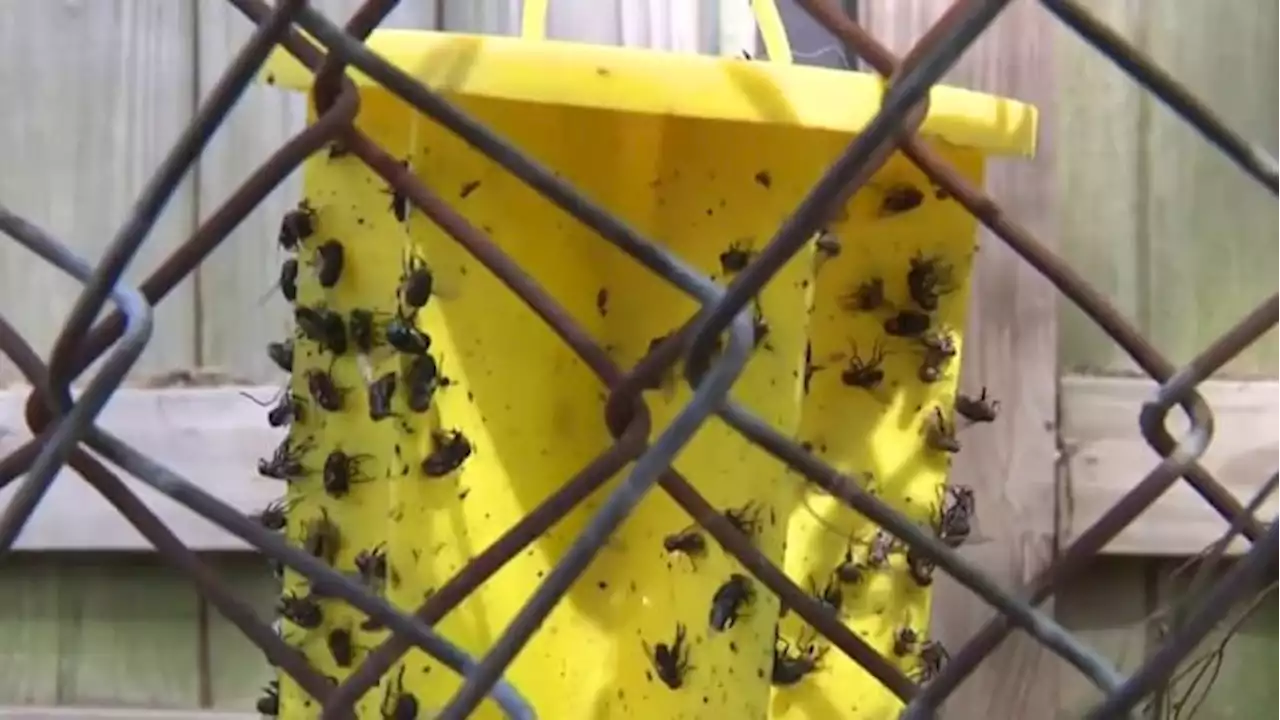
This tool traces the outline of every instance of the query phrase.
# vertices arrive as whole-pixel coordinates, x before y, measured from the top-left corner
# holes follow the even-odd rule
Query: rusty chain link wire
[[[351,718],[354,704],[411,647],[418,647],[463,676],[463,686],[437,717],[461,720],[489,695],[513,718],[536,717],[527,700],[501,678],[506,668],[619,524],[655,483],[792,610],[905,702],[904,718],[927,718],[1015,627],[1031,634],[1086,675],[1105,695],[1089,717],[1123,717],[1163,682],[1238,598],[1276,574],[1277,522],[1265,524],[1197,463],[1212,439],[1214,416],[1196,387],[1278,322],[1275,293],[1186,366],[1174,368],[1099,293],[914,136],[927,113],[927,91],[1006,7],[1010,0],[957,0],[900,62],[830,0],[797,0],[802,7],[888,82],[880,110],[752,261],[725,288],[713,283],[668,250],[644,237],[450,103],[365,48],[363,40],[397,3],[393,0],[367,0],[342,29],[300,0],[229,0],[258,27],[154,175],[96,267],[77,257],[62,242],[0,206],[0,231],[85,285],[45,362],[1,315],[0,347],[34,386],[25,411],[34,439],[0,460],[0,488],[24,477],[0,518],[0,549],[7,553],[62,466],[70,465],[284,672],[324,706],[322,718]],[[336,139],[506,284],[545,321],[609,389],[604,419],[615,442],[468,563],[409,615],[100,428],[94,420],[141,353],[152,332],[152,308],[188,276],[267,195],[309,156]],[[752,350],[753,329],[748,303],[818,229],[895,152],[900,152],[1053,284],[1122,347],[1160,385],[1138,419],[1143,435],[1163,460],[1024,589],[1004,590],[941,541],[727,397]],[[701,424],[714,415],[813,483],[893,535],[1000,610],[930,681],[918,686],[785,575],[670,465]],[[701,305],[701,310],[629,371],[619,367],[528,274],[404,166],[353,126],[361,100],[343,68],[353,66],[456,135]],[[1079,573],[1104,546],[1178,481],[1182,477],[1252,546],[1247,556],[1188,609],[1186,622],[1128,679],[1036,607]],[[308,578],[317,592],[346,601],[393,631],[339,686],[316,671],[161,522],[114,473],[85,450],[90,450]],[[120,280],[173,191],[270,53],[278,45],[317,73],[313,96],[317,120],[284,145],[136,289]],[[474,659],[432,630],[433,625],[544,532],[630,463],[631,469],[483,658]],[[1073,0],[1041,0],[1046,8],[1179,114],[1250,176],[1276,194],[1276,159],[1231,132],[1211,110]],[[694,397],[650,444],[651,417],[639,393],[682,358]],[[1164,426],[1175,404],[1186,413],[1191,428],[1175,439]],[[106,360],[75,399],[69,385],[105,353]],[[109,300],[116,311],[90,327]],[[727,330],[728,342],[713,356],[716,339]]]

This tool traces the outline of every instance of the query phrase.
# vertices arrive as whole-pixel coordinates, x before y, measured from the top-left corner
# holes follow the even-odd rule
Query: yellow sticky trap
[[[409,453],[400,453],[409,427],[393,416],[376,420],[371,416],[369,388],[390,372],[402,376],[402,360],[384,348],[363,354],[351,329],[353,311],[369,311],[376,331],[396,312],[395,288],[400,277],[402,252],[408,247],[408,233],[392,211],[393,197],[374,172],[336,147],[305,165],[305,199],[314,214],[315,232],[300,245],[297,307],[339,314],[348,347],[338,354],[304,338],[296,338],[291,392],[302,401],[301,419],[291,428],[290,441],[309,449],[302,458],[308,476],[290,484],[289,537],[314,553],[317,541],[330,543],[322,554],[340,570],[359,575],[359,567],[399,548],[391,546],[396,480],[409,471]],[[323,623],[312,629],[285,622],[285,636],[304,651],[312,665],[323,674],[343,680],[364,655],[384,638],[386,631],[367,629],[366,617],[344,603],[320,597]],[[357,126],[392,155],[408,155],[413,133],[404,105],[389,96],[365,97]],[[280,679],[281,717],[308,718],[319,714],[313,700],[285,675]],[[331,287],[321,287],[325,245],[336,242],[342,247],[341,269]],[[285,593],[311,598],[307,581],[291,571],[285,575]],[[315,382],[329,383],[342,407],[328,411],[316,395]],[[362,716],[378,717],[382,693],[369,692],[360,705]],[[392,409],[403,416],[403,402]],[[316,539],[321,532],[328,533],[328,540]],[[395,572],[385,582],[395,584]]]
[[[346,540],[337,567],[351,572],[356,551],[386,543],[386,597],[410,611],[612,442],[602,422],[607,391],[554,333],[503,284],[416,210],[399,223],[381,183],[355,159],[317,157],[308,162],[306,195],[318,212],[319,230],[304,253],[331,236],[344,240],[343,280],[326,293],[304,276],[299,302],[324,302],[344,314],[365,307],[392,317],[407,256],[418,256],[432,270],[434,294],[416,320],[445,379],[427,412],[412,412],[397,395],[395,420],[369,421],[365,387],[384,372],[408,373],[409,358],[384,349],[361,361],[352,352],[333,363],[335,378],[352,389],[345,412],[322,414],[312,466],[334,449],[362,455],[369,480],[343,499],[322,501]],[[761,247],[879,105],[880,81],[853,73],[582,45],[396,31],[374,33],[371,48],[437,90],[618,216],[721,284]],[[783,432],[804,439],[841,469],[873,472],[881,495],[925,523],[945,475],[945,460],[922,449],[922,425],[937,404],[949,421],[973,242],[973,221],[895,160],[848,208],[847,219],[830,228],[844,248],[836,259],[815,242],[791,260],[760,294],[758,346],[732,396]],[[703,534],[704,551],[686,533],[692,520],[656,489],[610,540],[505,674],[544,717],[767,717],[834,709],[838,717],[883,718],[893,700],[848,661],[828,653],[818,672],[776,693],[770,683],[779,609],[776,598],[752,578],[752,598],[720,629],[712,628],[713,599],[735,574],[750,575]],[[363,91],[359,126],[492,239],[540,284],[626,368],[697,311],[696,304],[456,138],[354,74]],[[757,547],[798,581],[826,579],[849,543],[869,534],[772,459],[713,418],[678,457],[674,466],[715,506],[744,520]],[[955,281],[932,318],[954,329],[957,352],[941,381],[919,384],[912,340],[885,342],[884,380],[874,389],[845,387],[840,374],[853,346],[868,360],[888,311],[848,312],[839,300],[856,280],[879,275],[894,307],[909,307],[905,273],[914,255],[937,256]],[[615,479],[508,564],[437,625],[437,630],[477,656],[485,654],[592,515]],[[947,150],[972,179],[980,176],[983,151],[1030,152],[1035,112],[1021,104],[938,87],[924,132],[975,148]],[[845,593],[844,614],[884,653],[897,624],[926,629],[929,593],[911,584],[898,553],[881,573]],[[458,677],[415,649],[360,704],[361,717],[378,718],[388,693],[411,692],[425,715],[445,703],[459,688]],[[658,432],[691,399],[679,368],[644,394]],[[272,82],[308,88],[311,74],[278,54],[267,70]],[[885,216],[883,197],[902,182],[923,193],[918,207]],[[282,685],[282,717],[313,715],[292,683]],[[688,663],[683,674],[654,661],[679,638]],[[325,663],[319,630],[305,638],[312,661],[337,678],[348,671]],[[303,482],[296,519],[320,507],[318,485]],[[471,451],[460,463],[442,463],[441,449],[458,436]],[[302,340],[298,373],[331,362]],[[370,648],[383,636],[357,629],[357,645]],[[806,357],[822,365],[806,394]],[[335,608],[335,623],[361,619]],[[500,717],[486,701],[475,716]]]
[[[820,258],[810,328],[809,388],[803,403],[800,440],[818,456],[921,525],[930,528],[939,516],[950,455],[931,434],[953,432],[952,406],[957,388],[969,281],[976,247],[975,218],[937,189],[901,156],[895,156],[853,200],[822,243],[838,242],[839,256]],[[785,569],[789,576],[817,591],[839,592],[842,619],[861,638],[911,676],[920,672],[919,647],[928,638],[929,588],[912,577],[904,547],[877,536],[878,528],[827,494],[810,486],[801,490],[801,501],[789,524]],[[771,718],[839,717],[892,718],[901,710],[899,700],[851,660],[837,651],[822,655],[816,671],[797,684],[775,691]],[[976,152],[947,147],[946,158],[968,181],[981,185],[982,155]],[[780,631],[794,655],[806,650],[813,632],[794,616],[784,619]],[[914,294],[928,306],[937,306],[926,314]]]

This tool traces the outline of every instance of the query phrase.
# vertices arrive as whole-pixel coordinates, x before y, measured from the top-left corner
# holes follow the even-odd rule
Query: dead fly
[[[945,368],[948,358],[945,356],[932,353],[926,353],[918,369],[917,378],[921,383],[930,384],[938,381],[944,377]]]
[[[842,248],[840,240],[836,234],[828,230],[820,231],[815,241],[815,247],[820,256],[830,259],[836,258],[841,254]]]
[[[918,337],[929,330],[931,323],[931,318],[926,314],[918,311],[906,309],[899,312],[885,321],[883,325],[885,332],[892,336],[913,338]]]
[[[387,690],[381,703],[380,710],[383,720],[417,720],[419,707],[417,697],[403,689],[403,679],[405,666],[402,664],[394,681],[388,683]]]
[[[290,593],[282,597],[277,606],[277,610],[281,617],[304,629],[310,630],[318,628],[323,622],[323,615],[320,605],[312,596],[300,596]]]
[[[292,372],[294,357],[294,344],[292,338],[288,340],[268,343],[267,348],[267,355],[280,369],[286,372]]]
[[[443,384],[437,362],[429,355],[422,355],[414,360],[405,371],[404,375],[406,403],[410,410],[416,413],[423,413],[429,409],[436,390]]]
[[[393,186],[383,191],[392,197],[389,207],[397,221],[403,223],[407,220],[410,210],[409,198],[400,190]]]
[[[910,547],[907,552],[906,559],[909,573],[914,582],[921,587],[927,587],[932,584],[935,564],[914,547]]]
[[[841,375],[842,384],[851,387],[857,387],[872,390],[879,386],[884,378],[884,372],[882,366],[886,354],[881,344],[878,340],[873,346],[871,355],[865,360],[858,355],[856,343],[852,347],[851,354],[848,365]]]
[[[943,263],[939,258],[917,255],[911,259],[907,279],[908,290],[913,301],[922,309],[928,312],[936,310],[941,296],[953,291],[955,287],[952,279],[953,269],[951,265]]]
[[[354,562],[358,572],[365,584],[372,587],[384,583],[387,575],[387,562],[385,548],[380,544],[369,550],[362,550],[356,555]]]
[[[923,358],[918,373],[918,377],[921,382],[928,383],[936,382],[942,377],[945,367],[957,352],[954,336],[948,330],[941,329],[925,332],[916,339],[923,350]]]
[[[392,183],[388,188],[381,191],[391,197],[391,201],[389,207],[397,221],[404,223],[409,216],[410,208],[408,197]],[[400,165],[407,170],[411,166],[408,159],[400,160]]]
[[[864,281],[851,291],[840,297],[839,302],[841,307],[848,312],[868,312],[876,310],[884,306],[886,302],[884,283],[883,278],[875,277]]]
[[[277,393],[278,402],[268,413],[267,417],[268,423],[271,427],[281,427],[287,425],[292,421],[303,422],[305,400],[291,393]],[[261,407],[265,407],[269,402],[260,401],[247,392],[241,391],[240,394],[246,397]]]
[[[304,526],[302,542],[303,548],[307,553],[331,566],[335,564],[337,556],[341,548],[342,538],[338,526],[329,519],[327,512],[322,509],[319,516],[307,522]]]
[[[934,450],[951,454],[961,451],[961,445],[955,435],[954,428],[944,417],[940,407],[935,407],[934,413],[926,424],[925,435],[926,446]]]
[[[920,664],[917,671],[916,681],[921,684],[926,683],[939,675],[950,658],[949,653],[939,641],[929,640],[920,644],[919,655]]]
[[[758,534],[761,528],[760,518],[761,512],[760,506],[752,500],[740,508],[723,510],[723,516],[737,531],[750,538]]]
[[[321,352],[330,352],[335,355],[343,355],[348,347],[345,321],[339,313],[320,307],[297,306],[295,310],[295,320],[304,337],[317,343]]]
[[[433,276],[424,260],[416,255],[410,254],[405,259],[397,294],[401,303],[416,310],[425,306],[430,298],[433,287]]]
[[[917,208],[923,203],[924,195],[922,191],[910,183],[899,183],[888,187],[884,191],[878,213],[879,217],[888,217],[908,212]]]
[[[275,450],[271,460],[259,459],[258,464],[258,472],[265,477],[281,480],[289,482],[308,473],[301,461],[301,455],[311,448],[310,443],[304,442],[295,446],[288,437]]]
[[[696,571],[696,559],[705,557],[707,550],[707,546],[705,538],[695,524],[681,531],[666,536],[663,541],[663,546],[667,553],[679,553],[689,558],[691,564]]]
[[[917,341],[926,355],[934,355],[946,359],[953,358],[957,353],[955,336],[946,329],[939,329],[925,332],[917,337]]]
[[[718,631],[724,631],[734,626],[754,597],[755,593],[750,579],[739,573],[733,573],[717,590],[713,597],[709,618],[711,629]]]
[[[294,251],[300,242],[311,236],[315,232],[316,215],[315,211],[304,198],[296,208],[289,211],[283,216],[279,231],[278,242],[287,251]]]
[[[260,525],[266,529],[274,532],[283,530],[287,523],[287,514],[292,508],[296,501],[277,500],[270,503],[254,517]]]
[[[862,581],[864,573],[864,567],[862,564],[855,562],[851,546],[846,549],[845,556],[840,564],[836,566],[833,574],[836,580],[842,583],[852,585],[858,584]]]
[[[263,693],[257,700],[255,706],[256,711],[261,715],[269,717],[277,717],[279,714],[279,686],[277,680],[272,680],[262,689]]]
[[[392,400],[397,384],[397,374],[393,371],[386,373],[368,385],[368,399],[369,417],[371,421],[377,422],[394,415],[392,408]]]
[[[741,272],[748,265],[756,254],[748,245],[747,241],[738,241],[733,243],[723,252],[719,256],[720,265],[723,273],[728,274]]]
[[[422,462],[422,471],[427,477],[434,478],[441,477],[457,470],[472,453],[473,449],[471,444],[460,431],[432,431],[433,450]]]
[[[779,637],[775,641],[771,677],[771,683],[776,686],[787,687],[795,685],[805,677],[818,669],[821,660],[829,648],[816,649],[813,642],[800,646],[797,640],[797,647],[793,650],[791,644]]]
[[[773,348],[765,342],[770,330],[769,325],[763,313],[762,307],[757,300],[754,306],[752,322],[753,324],[753,348],[758,348],[762,346],[767,350],[772,350]]]
[[[336,239],[329,239],[322,243],[316,248],[313,260],[311,264],[315,269],[317,281],[324,288],[331,288],[336,285],[342,274],[345,263],[345,255],[343,245]]]
[[[806,343],[805,360],[805,365],[803,381],[803,390],[806,395],[809,393],[813,376],[825,367],[813,363],[812,358],[812,347],[811,343]]]
[[[353,310],[349,313],[347,323],[349,336],[352,343],[360,353],[368,355],[376,348],[380,341],[378,332],[379,324],[375,312],[367,309],[358,308]]]
[[[894,537],[882,528],[874,535],[868,552],[867,565],[874,568],[882,568],[888,564],[889,557],[896,544]]]
[[[289,258],[282,263],[279,278],[279,284],[282,294],[287,301],[291,303],[296,302],[297,292],[298,262],[296,258]]]
[[[896,657],[904,657],[914,652],[919,641],[919,637],[915,630],[909,627],[903,627],[896,632],[894,636],[893,652]]]
[[[666,686],[674,690],[682,687],[685,675],[693,668],[689,663],[689,648],[685,645],[686,629],[683,624],[677,622],[674,639],[671,644],[660,642],[651,648],[647,642],[642,640],[642,646],[649,657],[658,676]]]
[[[308,389],[313,399],[319,407],[330,412],[337,412],[342,410],[345,403],[346,389],[338,385],[330,373],[317,369],[307,370],[306,377]]]
[[[353,484],[373,479],[359,473],[359,465],[361,461],[372,456],[364,455],[349,455],[340,450],[332,450],[326,458],[323,469],[323,484],[325,492],[334,499],[341,499],[349,493]]]
[[[971,487],[960,485],[954,485],[946,489],[946,498],[943,502],[937,527],[937,536],[950,547],[957,548],[968,539],[972,531],[972,522],[976,509],[976,499]]]
[[[841,612],[844,598],[842,588],[837,578],[832,577],[820,590],[811,576],[808,581],[811,589],[811,595],[821,603],[837,614]]]
[[[326,637],[326,643],[337,667],[342,668],[350,668],[353,662],[355,648],[350,630],[343,628],[333,628]]]
[[[350,150],[342,140],[336,140],[327,145],[327,159],[332,160],[339,159],[345,157],[350,154]]]
[[[999,400],[989,399],[987,389],[984,385],[979,396],[975,398],[961,393],[956,396],[954,407],[956,413],[973,423],[993,422],[997,416],[999,408]]]
[[[306,400],[292,392],[283,396],[279,402],[268,414],[268,422],[273,427],[281,427],[292,422],[304,423]]]
[[[388,344],[401,353],[412,355],[426,355],[431,345],[431,337],[416,327],[412,318],[398,312],[397,315],[386,325],[385,336]]]

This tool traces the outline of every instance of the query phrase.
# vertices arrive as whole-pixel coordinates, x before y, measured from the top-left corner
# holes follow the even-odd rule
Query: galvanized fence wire
[[[1213,416],[1195,387],[1277,323],[1278,299],[1274,294],[1189,364],[1175,369],[1101,295],[914,136],[927,112],[927,92],[1007,5],[1009,0],[957,0],[901,62],[828,0],[798,0],[804,9],[889,81],[880,110],[757,255],[726,287],[721,287],[584,196],[469,116],[366,48],[362,41],[397,3],[393,0],[368,0],[343,29],[298,0],[230,0],[258,27],[158,170],[97,266],[92,268],[56,239],[0,206],[0,230],[85,285],[46,364],[1,316],[0,347],[34,386],[25,414],[35,438],[0,461],[0,487],[27,475],[0,517],[0,548],[8,551],[64,463],[81,475],[280,668],[323,705],[325,718],[351,717],[353,704],[411,647],[417,646],[463,676],[463,686],[437,717],[460,720],[489,695],[513,718],[534,718],[534,710],[501,675],[611,534],[655,483],[792,610],[905,702],[904,718],[927,718],[1016,626],[1081,670],[1105,695],[1090,717],[1122,717],[1163,682],[1239,597],[1276,572],[1276,521],[1265,526],[1197,462],[1212,438]],[[411,616],[96,426],[95,418],[140,354],[151,334],[151,310],[223,240],[266,195],[306,159],[337,139],[525,301],[609,388],[604,417],[615,442],[446,582]],[[753,348],[749,301],[894,152],[901,152],[1102,327],[1161,386],[1138,418],[1144,436],[1164,460],[1018,594],[1000,587],[938,539],[727,397]],[[1000,611],[929,681],[919,686],[877,653],[758,550],[669,463],[703,423],[713,415],[957,579]],[[626,372],[531,277],[417,177],[351,125],[359,109],[359,93],[342,71],[350,64],[456,135],[701,305],[701,311]],[[1182,477],[1231,525],[1220,552],[1236,532],[1255,544],[1248,555],[1211,588],[1166,643],[1128,679],[1037,607]],[[323,676],[264,623],[87,448],[309,579],[315,592],[346,601],[393,631],[339,686]],[[279,45],[315,72],[316,121],[279,149],[137,289],[120,280],[169,197],[272,49]],[[432,626],[502,566],[631,462],[634,466],[483,658],[476,660],[433,631]],[[1238,136],[1180,85],[1072,0],[1043,0],[1044,6],[1164,102],[1274,195],[1277,190],[1276,160]],[[639,393],[683,357],[693,398],[651,445],[647,440],[652,419]],[[1173,438],[1164,421],[1175,404],[1191,421],[1185,438]],[[107,360],[76,399],[69,384],[109,349]],[[109,299],[118,309],[94,327],[89,326]],[[715,353],[717,338],[727,331],[729,340]]]

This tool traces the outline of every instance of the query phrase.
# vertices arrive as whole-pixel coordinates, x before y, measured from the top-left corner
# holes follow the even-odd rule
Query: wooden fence
[[[1044,111],[1039,157],[1033,162],[994,162],[987,185],[998,200],[1111,297],[1176,363],[1187,360],[1277,286],[1276,204],[1155,100],[1033,2],[1018,1],[951,74],[946,82],[1030,101]],[[248,23],[224,0],[127,0],[75,3],[11,2],[0,16],[0,87],[9,101],[0,123],[0,201],[74,243],[81,254],[95,259],[143,183],[250,31]],[[983,237],[963,383],[989,387],[1005,404],[999,425],[967,442],[954,476],[979,492],[979,533],[990,541],[964,551],[1005,586],[1025,582],[1158,460],[1137,434],[1137,408],[1152,390],[1113,344],[993,237]],[[58,483],[20,543],[27,552],[0,567],[0,704],[248,709],[267,673],[260,656],[79,481],[69,474]],[[208,486],[246,508],[261,505],[274,489],[237,481],[276,440],[262,431],[261,410],[239,397],[239,386],[278,382],[261,349],[289,326],[281,303],[263,301],[276,275],[275,225],[300,186],[295,178],[276,192],[198,272],[159,307],[155,336],[128,391],[109,407],[103,422]],[[1225,12],[1207,4],[1162,0],[1090,1],[1091,7],[1223,113],[1235,128],[1277,152],[1277,5],[1255,0]],[[1127,669],[1135,667],[1165,630],[1158,612],[1184,585],[1178,566],[1223,529],[1190,492],[1178,492],[1123,534],[1054,608],[1061,619]],[[552,0],[550,36],[734,55],[755,44],[747,12],[732,0]],[[303,120],[301,99],[256,86],[236,109],[166,211],[132,275],[137,277],[179,243]],[[1230,365],[1205,391],[1217,414],[1218,434],[1204,464],[1244,498],[1275,469],[1278,448],[1275,334]],[[967,682],[946,709],[950,718],[1075,717],[1094,696],[1081,679],[1033,642],[1016,634]],[[1277,705],[1276,597],[1273,590],[1243,622],[1197,718],[1246,718]],[[13,244],[0,242],[0,307],[41,350],[47,349],[78,288]],[[148,502],[266,612],[276,591],[263,561],[168,501],[148,495]],[[518,0],[403,2],[388,25],[511,34],[517,25]],[[903,52],[940,13],[948,0],[861,1],[858,10],[874,35]],[[935,631],[949,646],[961,643],[992,614],[982,601],[944,580],[935,601]],[[16,372],[0,359],[0,454],[24,438]],[[1193,673],[1164,695],[1153,718],[1191,717],[1173,712]],[[315,2],[332,17],[345,17],[357,1]]]
[[[1054,28],[1057,148],[1054,232],[1061,252],[1123,311],[1175,363],[1186,362],[1277,287],[1276,202],[1166,108],[1065,28]],[[1274,3],[1248,2],[1229,15],[1202,4],[1164,0],[1090,1],[1091,8],[1224,116],[1235,129],[1276,153],[1277,9]],[[1079,312],[1067,307],[1061,314],[1059,361],[1063,376],[1059,405],[1062,482],[1058,518],[1062,542],[1080,532],[1154,464],[1157,456],[1138,442],[1133,410],[1152,384],[1133,380],[1136,367]],[[1061,618],[1127,670],[1136,667],[1169,629],[1164,613],[1187,587],[1185,561],[1223,526],[1186,486],[1178,488],[1117,539],[1093,573],[1058,603]],[[1277,704],[1276,592],[1271,590],[1234,612],[1239,628],[1215,667],[1212,653],[1224,649],[1225,632],[1209,638],[1194,657],[1211,659],[1207,666],[1195,666],[1160,696],[1151,717],[1223,719],[1259,716]],[[1219,426],[1204,464],[1241,497],[1248,498],[1275,469],[1280,431],[1277,425],[1277,338],[1274,330],[1204,387]],[[1093,695],[1074,674],[1059,687],[1059,706],[1068,714]],[[1275,514],[1274,496],[1265,512]]]

